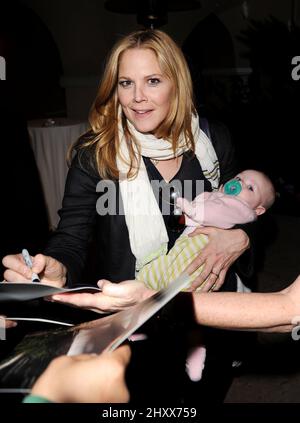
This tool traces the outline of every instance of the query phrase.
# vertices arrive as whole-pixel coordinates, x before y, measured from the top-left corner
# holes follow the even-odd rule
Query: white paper
[[[143,301],[127,309],[102,318],[65,329],[61,328],[27,335],[11,354],[0,363],[0,387],[2,391],[14,389],[29,389],[36,379],[42,372],[47,364],[54,358],[62,354],[74,355],[86,353],[100,353],[104,351],[113,351],[129,337],[151,317],[182,290],[189,285],[189,274],[182,274],[172,282],[169,286]]]
[[[31,282],[4,282],[6,281],[0,283],[0,302],[17,301],[25,301],[37,299],[45,297],[56,294],[65,293],[87,292],[92,293],[101,292],[100,288],[87,286],[83,286],[74,288],[60,288],[38,282],[37,283]]]

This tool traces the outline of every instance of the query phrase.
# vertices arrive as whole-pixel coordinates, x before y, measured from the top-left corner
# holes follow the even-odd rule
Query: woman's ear
[[[257,216],[264,214],[266,212],[266,208],[261,205],[259,206],[255,209],[256,215],[257,213]]]

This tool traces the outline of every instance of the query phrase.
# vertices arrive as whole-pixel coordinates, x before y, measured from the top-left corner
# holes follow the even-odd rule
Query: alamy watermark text
[[[0,56],[0,80],[6,80],[6,61],[4,57]]]

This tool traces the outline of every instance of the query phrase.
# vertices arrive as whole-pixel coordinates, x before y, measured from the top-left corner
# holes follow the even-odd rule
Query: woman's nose
[[[140,102],[147,100],[147,98],[145,94],[142,86],[137,85],[135,86],[134,95],[134,101],[139,103]]]

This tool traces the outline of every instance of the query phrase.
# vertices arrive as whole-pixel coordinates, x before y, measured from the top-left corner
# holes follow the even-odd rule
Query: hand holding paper
[[[99,289],[100,287],[103,292],[95,293],[73,293],[75,294],[68,293],[68,295],[62,294],[52,296],[52,300],[73,305],[83,308],[96,309],[102,312],[113,312],[122,310],[141,302],[155,293],[155,291],[148,288],[142,283],[140,281],[132,280],[127,280],[117,284],[106,280],[102,280],[98,282]]]

